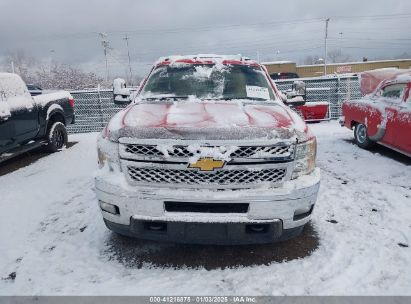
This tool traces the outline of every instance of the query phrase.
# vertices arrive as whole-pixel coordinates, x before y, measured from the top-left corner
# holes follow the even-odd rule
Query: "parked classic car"
[[[354,130],[354,138],[357,145],[366,149],[370,148],[376,143],[386,146],[411,157],[411,99],[410,95],[411,83],[411,70],[398,70],[392,69],[391,73],[385,69],[380,71],[366,72],[367,77],[361,81],[361,87],[366,86],[365,90],[368,91],[374,87],[374,91],[359,100],[345,101],[342,106],[342,116],[340,120],[341,125]],[[380,73],[389,78],[377,84],[381,80]]]
[[[121,234],[143,238],[179,242],[225,244],[264,243],[287,239],[300,234],[304,226],[310,219],[316,200],[320,178],[319,169],[315,167],[316,139],[302,119],[282,101],[302,105],[304,102],[300,95],[305,95],[304,82],[295,83],[294,92],[288,92],[288,98],[279,92],[263,66],[240,56],[197,55],[162,58],[155,64],[147,78],[143,82],[133,103],[113,117],[98,139],[98,150],[100,169],[95,179],[96,191],[105,224],[110,229]],[[121,104],[125,99],[124,89],[115,101]]]

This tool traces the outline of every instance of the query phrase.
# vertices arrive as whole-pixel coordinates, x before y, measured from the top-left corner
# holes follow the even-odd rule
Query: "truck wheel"
[[[354,131],[354,135],[355,143],[360,147],[364,149],[369,149],[373,147],[375,143],[369,139],[368,135],[367,134],[367,128],[364,124],[360,124],[360,123],[356,125]]]
[[[67,133],[67,131],[64,124],[60,122],[57,121],[50,124],[47,133],[46,137],[47,141],[47,145],[46,148],[51,152],[56,152],[60,150],[65,146],[67,145],[68,138]]]

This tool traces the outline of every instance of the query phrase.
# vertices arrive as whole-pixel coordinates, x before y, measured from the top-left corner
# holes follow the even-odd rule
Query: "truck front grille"
[[[235,159],[242,159],[271,158],[278,158],[282,160],[291,160],[294,156],[294,145],[272,145],[268,146],[240,146],[230,154],[230,158]],[[126,155],[130,155],[138,157],[159,158],[164,158],[168,157],[175,158],[188,158],[193,157],[196,152],[186,146],[178,145],[171,146],[166,149],[160,150],[156,145],[134,144],[125,144],[123,149]],[[215,146],[207,146],[207,148],[219,148]]]
[[[205,173],[200,171],[187,169],[183,170],[175,169],[152,168],[127,166],[128,174],[131,180],[139,184],[152,185],[174,185],[178,187],[191,186],[199,186],[202,188],[218,188],[218,186],[229,186],[233,188],[237,186],[245,187],[261,183],[266,183],[275,184],[283,181],[287,172],[287,168],[277,168],[257,170],[222,170],[209,173]]]

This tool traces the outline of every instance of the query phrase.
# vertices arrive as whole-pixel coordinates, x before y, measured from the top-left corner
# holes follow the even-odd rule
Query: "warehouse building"
[[[324,75],[324,64],[306,65],[298,65],[294,62],[288,61],[278,61],[274,62],[266,62],[261,64],[265,65],[270,75],[274,79],[278,79],[316,77]],[[383,68],[396,68],[407,69],[411,68],[411,59],[399,59],[397,60],[389,60],[369,61],[340,63],[333,63],[327,64],[327,74],[335,74],[358,73],[365,71]]]

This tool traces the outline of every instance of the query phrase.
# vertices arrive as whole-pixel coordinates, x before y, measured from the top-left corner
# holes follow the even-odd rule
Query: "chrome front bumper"
[[[141,187],[130,185],[126,179],[124,173],[119,172],[115,173],[107,170],[101,170],[95,178],[96,192],[99,201],[118,206],[119,214],[112,214],[102,210],[103,218],[111,223],[129,226],[132,220],[171,222],[204,223],[271,223],[281,221],[283,230],[302,226],[309,221],[312,209],[316,201],[320,180],[320,171],[317,167],[312,173],[293,180],[285,181],[280,187],[216,191],[207,189],[181,189]],[[209,213],[187,212],[169,212],[165,210],[165,202],[174,202],[207,203],[216,204],[245,203],[249,205],[247,213]]]

